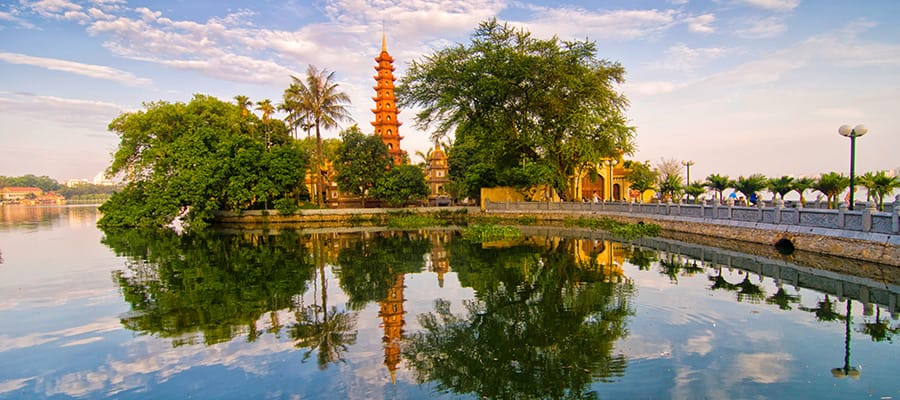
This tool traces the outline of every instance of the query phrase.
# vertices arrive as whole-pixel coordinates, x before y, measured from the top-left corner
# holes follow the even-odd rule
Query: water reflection
[[[648,331],[631,338],[634,320],[655,310],[637,306],[639,280],[653,275],[668,286],[697,286],[710,296],[726,297],[731,304],[761,306],[774,312],[809,315],[820,324],[844,323],[844,365],[830,364],[820,370],[838,376],[860,376],[850,359],[851,331],[890,344],[897,332],[897,284],[837,274],[779,260],[662,239],[617,242],[596,233],[536,232],[520,240],[479,244],[462,241],[457,233],[449,230],[381,231],[374,229],[305,232],[290,229],[272,232],[212,232],[182,237],[166,231],[107,231],[103,242],[126,262],[113,276],[131,310],[120,319],[127,330],[165,339],[177,348],[243,343],[247,346],[267,346],[284,358],[295,358],[323,374],[338,373],[341,381],[357,381],[370,372],[372,363],[358,360],[373,357],[387,378],[383,385],[417,384],[421,394],[487,398],[598,398],[606,385],[615,385],[648,371],[629,372],[641,357],[622,343],[646,338]],[[768,349],[735,337],[733,346],[748,350],[724,357],[727,348],[713,341],[723,333],[704,327],[684,340],[690,355],[732,361],[723,370],[735,372],[734,384],[784,384],[788,378],[771,375],[811,356],[786,349]],[[863,303],[863,315],[853,324],[851,301]],[[444,290],[446,284],[471,289],[471,297]],[[700,303],[696,312],[714,314],[716,305]],[[434,287],[422,289],[422,276],[434,276]],[[692,384],[695,372],[672,380]],[[762,371],[761,362],[776,365],[771,371]],[[340,398],[342,394],[326,392],[312,392]],[[721,324],[729,323],[726,316],[717,315]],[[671,350],[662,350],[663,358],[671,356]],[[718,393],[708,389],[693,394]]]

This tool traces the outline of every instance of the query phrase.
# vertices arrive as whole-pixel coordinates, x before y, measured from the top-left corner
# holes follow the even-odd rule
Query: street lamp
[[[609,167],[609,176],[608,174],[609,182],[609,200],[612,201],[614,200],[613,195],[613,172],[614,172],[613,168],[618,164],[618,160],[612,159],[605,162]]]
[[[690,161],[682,161],[682,166],[683,164],[686,168],[686,186],[690,186],[690,167],[694,165],[696,163],[692,160],[688,160]]]
[[[850,155],[850,178],[849,201],[849,210],[854,210],[855,172],[855,142],[857,137],[861,137],[867,133],[867,129],[864,125],[860,124],[852,128],[848,125],[843,125],[839,127],[838,131],[842,136],[849,137],[851,142]]]

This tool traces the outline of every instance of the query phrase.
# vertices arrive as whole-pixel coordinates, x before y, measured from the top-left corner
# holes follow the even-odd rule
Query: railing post
[[[733,198],[728,198],[726,202],[727,210],[727,219],[732,221],[733,217],[733,209],[735,201],[735,199]]]
[[[757,203],[758,215],[758,222],[762,222],[764,218],[764,201],[760,198],[758,197]]]
[[[848,203],[844,202],[839,203],[838,218],[837,225],[838,223],[838,228],[844,228],[845,224],[845,216],[846,212],[848,209]]]
[[[784,199],[778,198],[773,201],[774,209],[774,223],[780,224],[782,220],[782,211],[784,208]]]
[[[894,200],[893,204],[892,221],[892,232],[895,234],[900,233],[900,195],[897,195]]]
[[[870,232],[872,228],[872,215],[876,210],[874,201],[867,202],[862,214],[862,228],[863,232]]]

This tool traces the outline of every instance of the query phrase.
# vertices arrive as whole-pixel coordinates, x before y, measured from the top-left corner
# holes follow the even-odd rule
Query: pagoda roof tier
[[[386,51],[382,51],[374,60],[378,62],[384,61],[393,62],[394,58],[387,53]]]
[[[372,68],[376,70],[377,71],[386,70],[395,71],[396,69],[397,68],[392,65],[388,66],[390,67],[386,67],[379,65]]]
[[[388,80],[388,78],[384,78],[379,76],[380,75],[374,75],[373,78],[374,79],[377,81],[386,80]],[[392,75],[390,75],[390,81],[395,81],[396,79],[397,78]]]
[[[377,109],[370,109],[370,110],[373,114],[386,113],[391,113],[398,114],[402,112],[403,111],[398,109],[392,110],[384,110],[379,108]]]
[[[395,120],[391,122],[379,122],[373,121],[369,123],[373,125],[374,126],[380,126],[387,125],[396,126],[398,127],[404,124],[402,122]]]

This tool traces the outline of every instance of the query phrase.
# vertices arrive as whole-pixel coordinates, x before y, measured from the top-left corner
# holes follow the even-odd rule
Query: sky
[[[395,61],[395,76],[402,78],[409,64],[446,47],[468,42],[479,23],[491,18],[526,29],[538,37],[595,41],[599,58],[622,63],[627,80],[620,88],[630,101],[627,117],[636,130],[636,152],[626,158],[655,163],[665,160],[693,161],[691,180],[700,180],[713,173],[735,177],[759,173],[769,176],[812,176],[833,171],[849,174],[850,140],[838,134],[838,126],[864,124],[869,132],[856,142],[856,173],[900,169],[900,0],[837,1],[827,0],[562,0],[318,0],[314,1],[98,0],[0,0],[0,176],[45,175],[55,179],[92,178],[108,167],[119,138],[106,127],[120,113],[138,111],[146,101],[188,102],[196,92],[231,102],[236,95],[279,103],[292,75],[303,76],[308,64],[335,72],[334,79],[351,98],[350,113],[364,132],[371,133],[375,57],[380,53],[382,34]],[[414,161],[431,146],[431,132],[416,127],[413,109],[400,113],[402,143]],[[324,137],[338,137],[338,129],[325,132]]]

